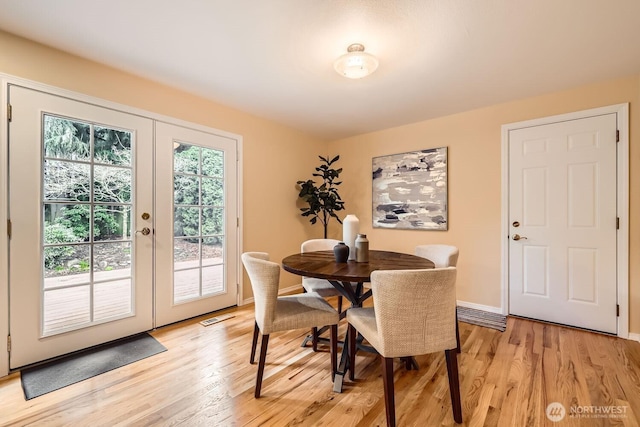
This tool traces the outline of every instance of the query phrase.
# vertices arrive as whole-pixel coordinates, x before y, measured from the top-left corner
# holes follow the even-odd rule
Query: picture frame
[[[374,228],[379,228],[446,231],[448,226],[448,147],[440,147],[376,157],[372,158],[372,220]]]

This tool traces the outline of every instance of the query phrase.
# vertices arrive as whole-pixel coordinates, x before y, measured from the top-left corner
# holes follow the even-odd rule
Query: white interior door
[[[135,233],[135,229],[152,228],[150,220],[143,220],[143,213],[152,213],[153,120],[147,119],[17,86],[9,86],[9,99],[12,106],[9,143],[9,215],[12,226],[9,251],[10,299],[11,369],[153,328],[152,299],[153,247],[152,234]]]
[[[237,141],[232,138],[160,122],[156,122],[156,327],[231,306],[237,304],[238,264],[237,185]]]
[[[617,325],[616,306],[617,302],[616,255],[617,221],[616,198],[616,113],[509,131],[509,310],[512,314],[612,333],[616,332]]]

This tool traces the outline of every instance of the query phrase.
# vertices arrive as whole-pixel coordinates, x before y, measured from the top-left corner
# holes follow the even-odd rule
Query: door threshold
[[[535,322],[548,324],[567,328],[577,330],[599,334],[612,337],[619,338],[616,333],[612,333],[590,329],[576,326],[570,325],[539,319],[532,318],[513,314],[509,314],[508,316],[521,319]]]

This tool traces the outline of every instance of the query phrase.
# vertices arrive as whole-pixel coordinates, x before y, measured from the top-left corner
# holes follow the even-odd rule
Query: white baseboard
[[[457,304],[460,306],[480,310],[498,314],[503,314],[501,308],[473,303],[464,301],[457,300]],[[281,289],[279,291],[279,295],[288,294],[302,291],[301,290],[301,286],[300,284]],[[250,297],[243,300],[242,305],[250,304],[254,302],[254,297]],[[637,336],[640,338],[640,335]]]
[[[287,288],[280,289],[278,293],[280,295],[289,294],[291,293],[302,292],[302,288],[301,284],[296,284],[298,285],[291,286]],[[249,297],[249,298],[243,300],[241,305],[251,304],[255,301],[253,297]]]
[[[628,335],[628,339],[640,342],[640,334],[636,333],[629,333]]]
[[[480,310],[497,314],[503,314],[502,309],[499,307],[488,306],[469,302],[457,300],[457,305],[468,308]]]

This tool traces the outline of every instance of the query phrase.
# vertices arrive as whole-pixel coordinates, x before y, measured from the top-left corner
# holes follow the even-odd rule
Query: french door
[[[10,156],[9,210],[12,227],[9,252],[10,298],[11,369],[153,328],[152,305],[153,243],[151,234],[135,233],[145,228],[152,229],[150,221],[142,219],[153,207],[152,171],[153,120],[148,119],[16,86],[9,86],[9,99],[12,106],[12,119],[9,126]]]
[[[9,322],[11,341],[10,368],[16,368],[233,305],[237,304],[237,140],[228,137],[159,122],[143,117],[11,84],[9,91],[12,119],[9,125],[9,213],[12,228],[9,249]]]
[[[156,326],[160,326],[237,304],[237,197],[235,189],[237,185],[237,144],[236,139],[161,122],[156,122],[156,189],[172,189],[172,191],[156,191]]]

